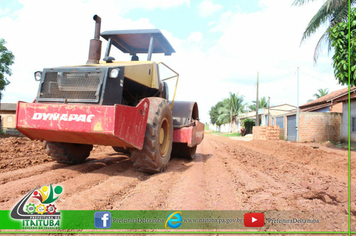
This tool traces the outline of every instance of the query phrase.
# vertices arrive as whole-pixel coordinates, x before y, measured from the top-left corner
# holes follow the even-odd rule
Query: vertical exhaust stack
[[[95,30],[94,39],[91,39],[90,41],[89,54],[88,60],[86,64],[98,64],[101,56],[101,51],[102,43],[100,39],[100,35],[101,19],[98,15],[94,15],[93,19],[96,21],[95,26]]]

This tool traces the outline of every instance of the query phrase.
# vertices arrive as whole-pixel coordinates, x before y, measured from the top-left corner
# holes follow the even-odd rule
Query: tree
[[[348,42],[349,35],[348,30],[348,21],[344,21],[337,24],[329,30],[330,35],[331,45],[334,50],[333,60],[334,74],[341,85],[348,84],[348,80],[349,76],[348,71],[349,67],[348,60],[349,53]],[[351,11],[350,17],[351,21],[350,28],[351,35],[350,48],[351,55],[350,59],[351,63],[350,72],[350,86],[356,85],[356,76],[355,72],[356,66],[356,38],[355,40],[356,32],[356,10],[354,7]]]
[[[301,43],[311,36],[318,30],[320,26],[323,26],[326,22],[327,28],[320,38],[315,48],[314,53],[314,62],[316,63],[318,57],[320,52],[322,42],[325,41],[328,43],[328,49],[330,52],[331,46],[331,42],[329,37],[330,29],[337,24],[346,20],[348,16],[348,0],[325,0],[324,4],[320,8],[310,21],[308,25],[303,34],[302,38]],[[293,5],[300,6],[310,1],[315,1],[313,0],[295,0]],[[352,5],[356,0],[350,0]]]
[[[329,91],[328,89],[319,89],[317,94],[316,92],[313,96],[317,99],[326,95],[330,92]],[[313,101],[313,99],[310,99],[306,102],[310,103],[309,102]]]
[[[247,134],[252,133],[252,127],[255,126],[255,121],[251,120],[253,119],[247,118],[244,121],[243,119],[242,125],[245,129],[245,133]]]
[[[219,120],[218,122],[219,113],[218,111],[220,107],[223,107],[224,103],[221,101],[219,102],[213,106],[212,105],[210,112],[209,110],[210,119],[211,123],[220,127],[222,124]]]
[[[230,92],[230,97],[223,100],[223,107],[219,108],[218,113],[219,111],[219,115],[218,120],[219,121],[223,124],[231,122],[231,127],[232,129],[232,124],[236,119],[236,118],[240,113],[244,111],[243,108],[245,104],[243,104],[243,96],[238,96],[238,93],[234,94]]]
[[[329,91],[326,87],[326,89],[321,89],[321,87],[318,91],[318,93],[315,93],[313,96],[317,99],[326,95],[330,92]]]
[[[267,102],[266,97],[262,97],[259,101],[259,108],[263,108],[262,107],[266,108],[268,107],[268,103]],[[249,109],[253,110],[251,111],[256,111],[256,101],[252,101],[253,104],[249,106]]]
[[[0,39],[0,101],[2,97],[2,92],[5,88],[10,82],[8,80],[5,76],[6,74],[10,76],[12,75],[12,72],[10,68],[8,67],[11,66],[14,62],[14,58],[15,58],[11,51],[10,51],[3,45],[7,43],[6,42],[4,39]]]
[[[227,98],[222,101],[223,105],[223,106],[218,109],[218,120],[221,124],[225,124],[231,122],[231,109],[230,105],[231,103],[229,98]]]

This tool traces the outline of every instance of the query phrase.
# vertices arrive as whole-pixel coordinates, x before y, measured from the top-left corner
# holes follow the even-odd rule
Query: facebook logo
[[[111,213],[109,212],[95,212],[94,215],[94,224],[95,228],[110,228],[111,226]]]

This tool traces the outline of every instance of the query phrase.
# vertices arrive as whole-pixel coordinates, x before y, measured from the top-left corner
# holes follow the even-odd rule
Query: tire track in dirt
[[[259,210],[298,210],[297,213],[293,211],[294,216],[297,216],[299,212],[311,211],[309,216],[323,220],[323,223],[328,222],[326,228],[330,230],[340,229],[345,231],[347,227],[347,216],[345,213],[345,202],[340,202],[341,197],[345,201],[347,186],[330,176],[324,176],[312,167],[305,166],[287,161],[281,161],[279,155],[267,155],[253,150],[254,156],[250,155],[251,149],[241,147],[238,142],[237,144],[225,146],[229,143],[222,139],[212,142],[206,136],[206,141],[210,142],[210,146],[221,147],[226,146],[222,152],[217,153],[226,163],[227,172],[233,172],[236,178],[241,193],[245,196],[242,205],[242,209]],[[302,183],[296,178],[298,174],[311,179],[317,177],[318,182],[310,184]],[[335,220],[335,214],[340,218]],[[345,220],[340,225],[340,219]],[[340,195],[340,190],[343,190]],[[272,168],[265,168],[267,166]]]
[[[139,183],[149,178],[148,174],[137,172],[130,161],[126,161],[123,166],[118,166],[118,164],[114,164],[108,167],[110,170],[111,175],[107,175],[106,178],[100,180],[96,185],[90,186],[83,191],[79,191],[75,190],[74,193],[67,196],[62,197],[58,204],[58,205],[64,209],[71,210],[77,209],[86,210],[108,210],[112,209],[114,200],[124,195],[133,188]],[[64,186],[66,185],[64,182]]]
[[[239,201],[240,207],[237,209],[254,210],[264,210],[258,207],[258,205],[263,205],[267,203],[269,204],[265,205],[271,207],[271,204],[267,202],[263,202],[263,200],[268,198],[270,194],[271,195],[283,192],[280,188],[282,187],[282,184],[275,183],[272,185],[270,183],[274,181],[268,180],[270,176],[261,175],[261,173],[250,168],[245,164],[249,162],[249,155],[245,157],[240,161],[230,156],[237,155],[235,151],[230,151],[230,147],[229,147],[224,143],[218,143],[214,141],[212,142],[208,136],[205,141],[210,144],[209,145],[215,152],[220,161],[224,166],[227,172],[231,174],[234,185],[234,191],[237,196],[239,196]],[[245,153],[240,149],[240,154],[244,155]],[[268,189],[269,193],[267,194],[263,189]],[[220,147],[225,147],[218,151]],[[249,202],[253,202],[253,204],[249,204]]]
[[[190,168],[187,168],[176,177],[176,184],[172,186],[169,186],[169,190],[166,197],[165,206],[161,209],[170,210],[199,210],[207,208],[207,197],[208,196],[204,195],[206,184],[203,172],[204,166],[206,159],[206,155],[201,155],[201,147],[198,145],[196,157],[192,160],[188,161],[185,165]],[[179,158],[175,159],[179,161]]]
[[[234,192],[235,187],[230,173],[226,172],[223,164],[219,158],[219,156],[210,149],[211,144],[207,142],[203,142],[200,147],[201,147],[201,152],[207,157],[204,163],[203,175],[201,179],[205,181],[205,189],[201,192],[205,191],[208,208],[199,209],[202,210],[206,209],[210,210],[224,210],[239,209],[240,205],[239,198],[235,191]]]
[[[167,169],[165,172],[151,175],[148,176],[146,180],[139,183],[133,188],[124,195],[114,199],[113,210],[161,210],[167,208],[168,194],[170,193],[171,189],[175,187],[178,182],[179,177],[181,173],[191,167],[185,163],[184,160],[178,159],[172,159],[169,164]]]
[[[125,158],[121,162],[112,164],[86,174],[80,175],[65,181],[58,183],[63,187],[64,191],[61,195],[60,200],[64,201],[66,199],[73,199],[77,198],[79,200],[74,200],[75,202],[80,201],[83,192],[86,192],[91,189],[96,187],[96,186],[100,185],[112,177],[118,175],[128,170],[126,169],[132,168],[132,163]],[[82,209],[80,208],[73,208],[70,203],[69,205],[63,205],[63,209],[73,210],[76,209]]]
[[[239,146],[241,146],[249,149],[253,148],[254,151],[268,155],[272,155],[280,157],[281,161],[285,160],[286,161],[305,166],[312,167],[324,174],[332,175],[338,179],[346,184],[345,179],[347,175],[346,171],[348,166],[347,153],[345,150],[335,148],[330,150],[330,148],[326,151],[324,146],[320,144],[300,143],[292,143],[279,140],[278,141],[266,140],[263,141],[259,140],[254,140],[251,142],[239,142]],[[351,154],[354,159],[356,156],[356,152],[352,150]],[[335,156],[339,156],[336,162],[335,160]],[[284,154],[288,153],[288,155]]]
[[[38,175],[49,171],[61,168],[68,166],[67,164],[63,164],[51,162],[39,165],[29,167],[24,169],[20,169],[3,173],[0,173],[0,184],[4,184],[10,181],[14,181],[20,179],[26,178],[34,175]]]
[[[309,192],[313,187],[315,191],[329,190],[331,198],[335,198],[336,202],[346,202],[347,186],[332,176],[328,175],[324,176],[323,174],[318,172],[315,168],[300,164],[287,161],[281,162],[280,157],[276,155],[266,155],[262,153],[255,152],[254,150],[255,155],[247,161],[243,161],[246,167],[249,168],[250,172],[260,175],[259,180],[269,180],[265,183],[280,183],[279,186],[286,186],[285,192],[286,191],[290,193],[299,192]],[[244,157],[250,150],[239,146],[240,153],[236,157]],[[260,166],[270,166],[266,168],[256,168],[258,162]],[[302,178],[298,175],[304,176]],[[232,158],[233,161],[236,158]]]
[[[267,211],[276,210],[282,217],[286,210],[294,212],[296,217],[309,210],[314,212],[309,215],[324,221],[319,226],[324,230],[346,230],[347,222],[346,210],[347,206],[347,170],[342,169],[345,164],[344,152],[328,148],[312,149],[308,144],[290,143],[282,141],[248,142],[238,141],[227,138],[206,134],[204,141],[197,149],[197,157],[191,161],[174,157],[165,172],[153,175],[137,172],[126,156],[116,153],[109,147],[98,146],[94,148],[88,160],[81,165],[71,166],[53,162],[45,164],[41,154],[34,154],[39,161],[28,166],[21,163],[23,159],[17,155],[19,149],[15,150],[14,163],[19,169],[15,170],[11,167],[5,167],[0,174],[0,210],[9,210],[31,189],[51,184],[63,186],[64,191],[56,202],[59,209],[68,210],[250,210]],[[356,226],[356,217],[352,216],[352,225]],[[10,152],[6,152],[5,162],[9,160]],[[30,149],[32,144],[20,143]],[[355,188],[352,188],[352,196],[356,196]],[[35,143],[34,150],[38,148],[39,143]],[[352,206],[352,214],[356,212]]]
[[[10,209],[18,201],[22,198],[24,194],[35,188],[38,188],[44,185],[55,184],[59,184],[64,181],[77,177],[87,174],[86,173],[94,171],[116,162],[120,162],[124,157],[111,157],[109,158],[105,158],[98,160],[91,160],[79,165],[71,166],[64,164],[51,163],[55,166],[59,168],[45,172],[38,172],[38,169],[41,169],[41,166],[42,165],[36,166],[31,170],[35,172],[29,172],[25,174],[30,177],[18,179],[8,182],[0,186],[0,192],[4,193],[0,195],[0,209]],[[0,174],[0,179],[4,177],[1,176],[4,174]],[[79,186],[81,182],[75,184]],[[43,169],[48,167],[42,167]],[[22,170],[16,170],[19,172]]]

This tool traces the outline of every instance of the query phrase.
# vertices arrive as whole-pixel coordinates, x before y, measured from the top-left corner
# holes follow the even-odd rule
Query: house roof
[[[1,103],[0,106],[0,110],[5,111],[16,111],[16,108],[17,104],[15,103]]]
[[[316,107],[320,107],[324,104],[329,103],[331,103],[331,101],[335,100],[345,95],[346,94],[348,94],[348,88],[344,88],[333,92],[319,98],[307,103],[300,106],[298,107],[301,109],[306,111],[307,110],[315,110],[312,108]],[[352,87],[350,89],[351,93],[352,92],[356,91],[356,86]]]
[[[348,100],[348,93],[344,94],[346,95],[341,96],[334,101],[336,102],[347,102]],[[351,88],[350,91],[350,100],[352,100],[356,99],[356,90],[351,91]]]
[[[289,104],[280,104],[282,105],[271,106],[270,108],[270,112],[271,118],[273,115],[273,117],[288,113],[295,111],[297,107]],[[250,117],[254,118],[256,115],[256,111],[251,111],[247,113],[242,113],[237,116],[241,118]],[[264,115],[268,114],[268,108],[265,108],[263,107],[258,109],[258,115]],[[271,114],[275,112],[281,112],[278,114]]]
[[[296,106],[295,106],[288,104],[282,104],[280,105],[270,106],[270,109],[276,108],[284,106],[288,106],[294,109],[296,109]]]

